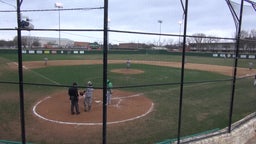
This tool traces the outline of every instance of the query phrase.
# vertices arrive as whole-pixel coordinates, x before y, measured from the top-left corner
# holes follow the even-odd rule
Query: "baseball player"
[[[84,111],[86,112],[87,111],[91,111],[92,103],[93,91],[94,91],[92,82],[90,81],[88,81],[87,86],[88,86],[85,91],[84,96]]]
[[[256,86],[256,74],[254,77],[254,86]]]
[[[126,62],[126,69],[129,69],[131,64],[131,62],[129,58]]]
[[[106,93],[107,97],[107,104],[110,105],[111,104],[112,92],[112,88],[113,86],[111,81],[109,80],[107,80],[107,95]]]
[[[48,58],[46,56],[44,59],[44,65],[47,66],[48,60]]]
[[[253,62],[249,62],[249,70],[252,70],[253,66]]]

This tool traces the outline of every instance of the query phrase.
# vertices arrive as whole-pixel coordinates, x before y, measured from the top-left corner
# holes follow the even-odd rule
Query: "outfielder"
[[[85,91],[84,96],[84,111],[86,112],[87,111],[91,111],[92,103],[93,91],[94,91],[92,82],[90,81],[89,80],[87,84],[88,86]]]

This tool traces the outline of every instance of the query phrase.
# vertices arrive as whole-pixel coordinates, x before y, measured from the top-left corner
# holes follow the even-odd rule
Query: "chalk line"
[[[49,95],[48,97],[46,97],[38,102],[33,106],[33,113],[38,117],[44,120],[55,123],[69,125],[74,125],[91,126],[102,125],[102,123],[91,123],[89,122],[85,123],[75,122],[61,121],[49,119],[39,114],[36,110],[37,106],[44,101],[51,98]],[[123,120],[117,121],[107,122],[108,126],[110,124],[115,124],[122,123],[135,120],[143,117],[147,115],[151,112],[152,112],[152,111],[154,107],[154,103],[151,103],[151,105],[149,109],[143,114],[135,117]],[[133,97],[135,96],[130,96]]]
[[[57,82],[41,74],[29,69],[28,67],[24,66],[23,67],[24,69],[34,73],[35,74],[53,83],[58,85],[61,84]],[[16,62],[13,63],[16,65],[18,65],[18,63]]]

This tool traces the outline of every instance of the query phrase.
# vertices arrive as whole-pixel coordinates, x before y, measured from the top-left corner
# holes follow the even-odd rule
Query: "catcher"
[[[94,91],[92,82],[90,81],[88,81],[86,90],[85,91],[80,93],[80,95],[83,95],[84,97],[84,109],[85,113],[87,111],[91,111],[92,104],[93,92]]]

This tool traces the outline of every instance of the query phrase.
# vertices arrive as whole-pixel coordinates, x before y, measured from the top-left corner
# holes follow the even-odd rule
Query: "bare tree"
[[[242,52],[251,53],[249,52],[253,52],[255,51],[256,41],[255,43],[256,35],[256,30],[247,31],[243,30],[241,32],[240,39],[241,37],[240,41],[241,47],[240,45],[240,49]]]
[[[197,33],[192,35],[193,37],[192,36],[192,41],[195,41],[193,42],[198,44],[199,43],[203,43],[206,36],[205,34],[201,33]]]
[[[242,39],[248,38],[249,36],[249,32],[244,30],[241,30],[240,37]]]
[[[254,29],[250,31],[250,38],[255,39],[256,39],[256,29]]]
[[[22,36],[21,39],[21,44],[24,49],[26,49],[29,44],[29,42],[28,37],[24,36]],[[17,36],[15,36],[13,40],[13,42],[16,46],[18,42]]]
[[[34,37],[32,42],[32,46],[39,47],[41,44],[38,37]]]
[[[217,43],[221,40],[215,37],[217,36],[207,36],[204,41],[206,42],[204,43]]]
[[[202,44],[206,41],[205,40],[206,35],[202,33],[195,33],[197,34],[193,34],[191,38],[190,37],[188,41],[191,43],[194,43],[198,50],[202,50],[203,48]]]

